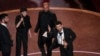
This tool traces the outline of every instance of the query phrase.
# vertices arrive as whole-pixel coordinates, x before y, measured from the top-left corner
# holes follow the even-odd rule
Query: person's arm
[[[48,24],[48,32],[52,31],[51,30],[50,26]]]
[[[8,33],[7,30],[2,27],[1,33],[2,35],[2,43],[7,44],[11,43],[11,39],[8,38],[11,38],[9,31]]]
[[[23,20],[24,19],[19,16],[17,16],[15,22],[15,27],[18,28],[22,22]]]
[[[22,22],[23,20],[23,18],[21,18],[21,20],[17,23],[16,28],[18,28]]]
[[[35,28],[34,32],[37,33],[40,27],[40,21],[41,13],[39,12],[38,20]]]
[[[68,29],[69,31],[69,37],[68,35],[69,39],[67,43],[65,38],[63,41],[64,43],[64,48],[66,48],[68,44],[68,43],[72,43],[75,39],[76,38],[76,34],[74,33],[75,32],[70,29]]]
[[[55,29],[55,23],[57,22],[57,18],[55,14],[53,12],[52,14],[52,20],[50,21],[50,25],[48,25],[48,27],[49,33],[54,27]]]
[[[52,43],[55,41],[56,37],[56,29],[52,29],[51,31],[51,35],[50,35],[52,39]]]
[[[30,29],[29,28],[28,32],[30,39],[32,36],[32,34]]]
[[[70,42],[73,42],[75,40],[76,36],[75,32],[70,29]]]
[[[52,24],[53,22],[53,27],[55,27],[55,23],[57,22],[57,17],[55,13],[53,15],[53,20]]]
[[[68,44],[65,40],[63,40],[64,46],[64,48],[66,48]]]
[[[28,32],[30,39],[32,37],[31,28],[32,27],[31,24],[30,20],[30,16],[28,16],[28,20],[29,18],[28,23],[28,28],[29,28]]]

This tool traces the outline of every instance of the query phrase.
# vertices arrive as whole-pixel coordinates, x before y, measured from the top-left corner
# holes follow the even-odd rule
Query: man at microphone
[[[30,16],[28,16],[27,11],[27,9],[25,8],[21,8],[20,11],[20,15],[17,15],[15,20],[16,34],[16,56],[20,56],[21,54],[21,45],[23,45],[23,55],[26,56],[27,56],[27,51],[28,45],[27,47],[28,43],[28,34],[31,38],[31,32],[30,31],[31,25],[30,20]]]

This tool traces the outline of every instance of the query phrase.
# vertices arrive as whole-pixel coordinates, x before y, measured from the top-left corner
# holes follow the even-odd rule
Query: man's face
[[[48,10],[49,9],[49,5],[48,2],[44,2],[46,3],[43,3],[43,6],[44,10]]]
[[[63,25],[62,24],[58,24],[57,26],[56,24],[56,28],[59,32],[63,29]]]
[[[9,20],[8,16],[5,16],[4,21],[6,24],[7,22],[8,24]]]
[[[28,14],[26,13],[28,12],[25,11],[21,12],[24,17]]]

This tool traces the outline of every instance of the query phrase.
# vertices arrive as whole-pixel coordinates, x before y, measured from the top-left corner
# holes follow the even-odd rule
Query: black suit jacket
[[[29,17],[28,15],[24,17],[25,16],[17,15],[15,21],[15,25],[17,25],[21,18],[22,16],[24,20],[23,21],[17,29],[16,27],[17,33],[23,34],[22,33],[24,28],[25,30],[26,28],[26,34],[28,32],[29,28],[33,27],[31,25],[30,19],[30,15]],[[24,24],[23,25],[23,23],[24,23]],[[24,32],[25,32],[25,31],[24,30]]]
[[[69,28],[63,28],[64,32],[64,37],[65,39],[64,40],[68,43],[67,48],[73,49],[73,45],[72,44],[76,37],[76,34]],[[55,38],[54,43],[55,41],[58,45],[57,40],[58,42],[57,38],[58,32],[55,28],[55,30],[53,30],[52,34],[54,35],[51,35]]]
[[[8,51],[9,51],[12,45],[12,41],[10,37],[11,37],[9,32],[7,28],[4,26],[0,24],[0,45],[1,51],[7,52]]]
[[[56,15],[53,13],[49,11],[45,12],[46,11],[40,11],[39,14],[38,19],[34,32],[36,32],[37,34],[38,30],[41,34],[41,35],[46,31],[48,31],[48,24],[51,28],[51,29],[55,27],[55,23],[57,20]]]

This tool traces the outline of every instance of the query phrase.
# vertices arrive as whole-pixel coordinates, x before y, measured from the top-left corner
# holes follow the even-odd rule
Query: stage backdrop
[[[54,12],[56,15],[58,20],[61,20],[64,25],[64,27],[66,27],[70,28],[75,32],[77,36],[75,41],[73,42],[74,48],[74,55],[77,56],[100,56],[100,13],[98,13],[90,11],[77,9],[67,8],[50,8],[52,12]],[[28,13],[31,19],[30,18],[32,26],[31,30],[32,34],[32,38],[29,38],[28,41],[28,55],[31,56],[41,56],[40,54],[40,50],[38,48],[37,44],[37,40],[38,36],[35,36],[34,33],[34,28],[37,22],[38,16],[38,12],[42,9],[40,8],[29,8],[28,11]],[[14,44],[13,42],[14,46],[13,45],[12,50],[11,55],[14,56],[15,56],[15,49],[16,43],[15,45],[16,40],[15,42],[16,37],[14,36],[16,36],[15,21],[16,15],[20,14],[19,13],[19,10],[10,10],[12,11],[0,12],[1,13],[8,13],[9,19],[10,17],[10,22],[8,24],[8,29],[9,29],[12,36],[13,41],[14,39]],[[53,51],[53,56],[60,56],[59,49],[58,47],[57,49],[53,50],[54,52]],[[0,55],[1,56],[1,52]]]
[[[17,9],[24,7],[31,8],[41,7],[44,2],[49,2],[50,6],[53,7],[60,7],[73,8],[86,9],[88,10],[100,12],[100,7],[97,5],[100,5],[100,0],[0,0],[0,11],[4,11],[8,10]]]

